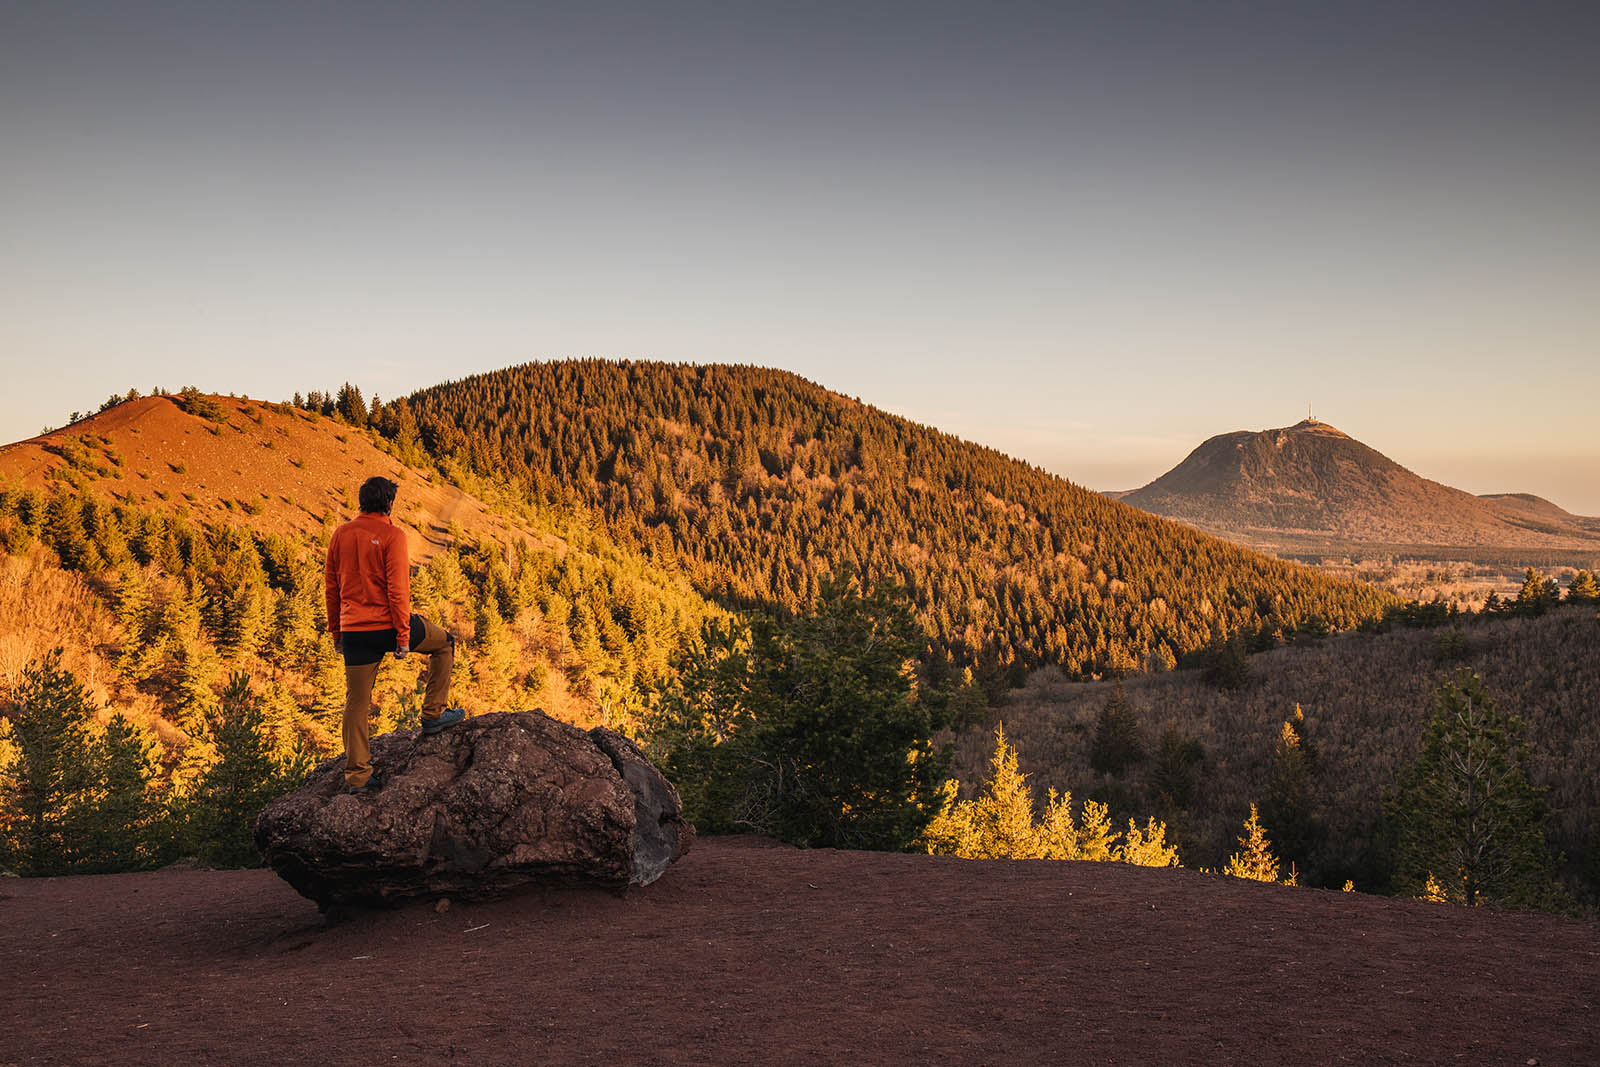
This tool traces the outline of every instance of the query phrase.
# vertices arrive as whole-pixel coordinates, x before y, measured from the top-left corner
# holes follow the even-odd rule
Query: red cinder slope
[[[397,514],[410,533],[413,560],[424,561],[444,542],[451,522],[474,534],[511,535],[507,524],[475,498],[430,473],[413,469],[378,448],[364,431],[292,407],[229,397],[204,397],[215,404],[221,418],[204,418],[190,413],[168,396],[151,396],[130,401],[51,433],[0,448],[0,477],[36,487],[52,480],[80,485],[113,500],[138,503],[164,510],[185,506],[201,522],[222,521],[271,532],[312,532],[330,515],[341,522],[355,511],[357,486],[369,476],[382,475],[401,483]]]

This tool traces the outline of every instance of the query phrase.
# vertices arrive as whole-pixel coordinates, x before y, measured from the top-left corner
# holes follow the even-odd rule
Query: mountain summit
[[[1479,497],[1422,477],[1330,425],[1309,418],[1292,426],[1258,432],[1236,431],[1208,439],[1171,471],[1121,498],[1126,503],[1238,539],[1255,542],[1271,537],[1299,540],[1320,539],[1364,544],[1584,548],[1600,545],[1600,531],[1593,520],[1581,519],[1545,502],[1536,509],[1519,497]]]

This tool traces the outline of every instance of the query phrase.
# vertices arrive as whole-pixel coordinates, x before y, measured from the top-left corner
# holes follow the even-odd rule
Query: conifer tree
[[[947,780],[941,792],[939,812],[929,824],[921,843],[931,853],[982,859],[1032,859],[1112,861],[1149,866],[1177,865],[1177,850],[1165,842],[1166,827],[1152,817],[1142,831],[1131,818],[1127,836],[1121,839],[1111,826],[1106,806],[1091,800],[1084,803],[1081,823],[1073,817],[1072,795],[1051,789],[1040,823],[1034,823],[1032,792],[1018,766],[1016,749],[1006,741],[1002,728],[998,729],[989,771],[978,796],[968,802],[959,799],[957,781]]]
[[[1166,827],[1151,816],[1142,831],[1133,819],[1129,819],[1128,828],[1121,843],[1113,849],[1113,860],[1134,865],[1159,867],[1180,866],[1177,848],[1165,841]]]
[[[1144,739],[1137,720],[1127,702],[1120,677],[1112,693],[1098,715],[1095,735],[1090,757],[1090,767],[1101,773],[1120,776],[1129,765],[1142,762],[1145,757]]]
[[[331,641],[325,639],[316,642],[312,647],[312,663],[313,702],[310,709],[313,719],[329,740],[324,742],[324,746],[335,746],[332,750],[336,751],[342,731],[346,692],[345,666],[342,656],[333,649]]]
[[[721,645],[685,662],[682,683],[657,699],[654,713],[668,767],[685,772],[688,796],[698,796],[709,825],[759,830],[802,845],[899,849],[917,840],[934,814],[949,750],[934,745],[933,733],[944,724],[929,705],[916,699],[909,660],[922,639],[905,604],[885,589],[865,593],[854,579],[829,580],[812,612],[783,620],[753,615],[742,623],[743,637],[708,627],[702,641]],[[696,678],[711,676],[710,690],[697,692]]]
[[[1590,604],[1600,602],[1600,581],[1593,572],[1586,570],[1578,570],[1571,579],[1566,595],[1566,600],[1571,603]]]
[[[479,599],[477,606],[472,651],[473,676],[481,696],[493,706],[503,709],[511,693],[518,652],[518,647],[491,594],[487,593]],[[598,666],[597,660],[604,655],[594,650],[586,661]]]
[[[1249,684],[1252,674],[1246,643],[1241,635],[1235,634],[1230,637],[1218,639],[1207,652],[1205,659],[1204,679],[1209,684],[1224,690],[1238,690]]]
[[[1419,895],[1432,877],[1448,901],[1466,906],[1563,907],[1566,901],[1553,879],[1554,863],[1546,844],[1544,791],[1532,785],[1527,772],[1528,755],[1519,719],[1500,710],[1475,674],[1463,670],[1437,689],[1420,751],[1385,808],[1395,834],[1395,881],[1401,892]]]
[[[1553,599],[1546,579],[1533,567],[1526,568],[1523,584],[1515,601],[1515,608],[1520,613],[1530,615],[1542,615],[1551,606]]]
[[[225,590],[220,599],[223,606],[223,617],[218,636],[218,648],[230,659],[237,661],[253,655],[257,650],[265,631],[268,614],[263,587],[255,582],[241,581]]]
[[[1071,792],[1059,793],[1052,788],[1048,794],[1047,802],[1038,833],[1038,853],[1040,858],[1063,860],[1080,858],[1079,832],[1071,810],[1072,796]]]
[[[1016,749],[1005,741],[1003,726],[996,726],[996,748],[991,760],[991,773],[984,792],[977,800],[973,814],[973,840],[963,854],[978,858],[1031,858],[1039,854],[1038,835],[1033,822],[1033,800],[1025,775],[1019,772]]]
[[[1116,848],[1116,834],[1111,825],[1107,806],[1096,801],[1086,800],[1083,805],[1082,816],[1078,832],[1078,845],[1075,859],[1097,862],[1107,862],[1113,859]]]
[[[100,558],[98,551],[89,541],[82,522],[82,511],[77,498],[58,495],[51,498],[47,507],[43,538],[58,555],[62,568],[68,570],[92,571]]]
[[[252,837],[254,823],[262,808],[286,785],[285,768],[274,759],[260,698],[253,693],[248,676],[242,672],[232,673],[218,703],[208,710],[211,740],[218,759],[200,778],[188,802],[188,833],[192,851],[209,861],[226,866],[252,866],[259,861]]]
[[[2,805],[9,834],[8,848],[22,873],[36,876],[68,872],[83,857],[85,793],[91,782],[92,769],[90,725],[94,711],[89,697],[70,672],[61,666],[59,648],[24,670],[7,715],[17,756]]]
[[[1175,815],[1192,807],[1199,779],[1198,769],[1204,760],[1204,750],[1198,742],[1184,738],[1175,728],[1170,727],[1164,731],[1159,743],[1153,768],[1150,773],[1150,787],[1155,807],[1160,811]]]
[[[1279,862],[1272,852],[1269,839],[1259,819],[1256,805],[1251,803],[1249,816],[1244,825],[1245,834],[1237,839],[1242,851],[1230,855],[1223,873],[1235,877],[1265,882],[1276,882],[1279,878]],[[1294,884],[1296,880],[1292,874],[1285,884]]]
[[[1303,865],[1323,836],[1323,828],[1316,816],[1313,788],[1316,763],[1311,749],[1304,736],[1306,725],[1303,713],[1297,704],[1294,718],[1283,722],[1274,752],[1265,796],[1261,806],[1261,818],[1283,858]]]
[[[144,868],[161,856],[163,823],[158,784],[161,769],[154,737],[119,712],[112,715],[101,736],[92,744],[90,758],[95,771],[85,812],[85,868],[94,872],[124,871]]]
[[[129,564],[124,566],[117,575],[114,614],[124,633],[124,648],[143,639],[144,629],[151,604],[150,586],[137,566]]]
[[[320,591],[312,582],[302,582],[279,594],[273,609],[273,640],[268,642],[263,654],[275,665],[303,672],[311,665],[321,638],[317,622]]]

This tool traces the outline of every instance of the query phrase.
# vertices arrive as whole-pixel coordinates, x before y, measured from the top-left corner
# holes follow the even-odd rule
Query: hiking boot
[[[381,774],[373,772],[362,786],[357,787],[351,786],[346,788],[346,792],[359,795],[369,795],[375,793],[383,787],[383,778]]]
[[[442,731],[463,721],[466,716],[463,707],[447,708],[437,719],[431,720],[423,718],[421,730],[423,735],[432,735]]]

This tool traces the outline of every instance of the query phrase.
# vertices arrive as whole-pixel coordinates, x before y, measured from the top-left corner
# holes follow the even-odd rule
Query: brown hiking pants
[[[373,687],[382,660],[370,664],[346,665],[347,696],[343,722],[343,738],[346,757],[345,777],[348,785],[354,789],[365,785],[372,772],[369,737]],[[450,689],[450,679],[454,661],[454,644],[448,632],[430,620],[424,619],[425,637],[411,652],[428,655],[427,679],[422,714],[424,720],[437,719],[447,707]]]

